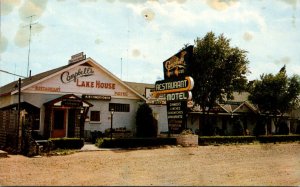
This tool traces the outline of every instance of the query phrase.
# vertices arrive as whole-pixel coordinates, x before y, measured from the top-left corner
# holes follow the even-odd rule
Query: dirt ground
[[[300,143],[290,143],[288,144],[268,144],[207,146],[191,147],[187,148],[181,147],[168,147],[151,149],[133,150],[96,151],[90,152],[78,152],[70,155],[35,158],[29,158],[18,155],[11,155],[7,158],[0,158],[0,185],[98,185],[148,185],[181,185],[196,185],[200,186],[207,185],[282,185],[290,185],[300,186]]]

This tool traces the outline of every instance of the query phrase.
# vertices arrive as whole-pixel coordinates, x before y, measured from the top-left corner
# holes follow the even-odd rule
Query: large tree
[[[276,128],[276,133],[278,133],[279,128],[280,120],[285,113],[291,110],[299,104],[300,82],[299,76],[294,75],[289,78],[286,73],[286,68],[284,65],[276,75],[270,74],[263,74],[260,76],[260,80],[253,80],[249,86],[249,99],[252,103],[257,104],[258,108],[259,108],[260,112],[266,116],[271,116],[274,120],[274,124]]]
[[[230,39],[225,38],[223,34],[216,36],[213,32],[209,32],[202,38],[198,38],[195,40],[193,62],[188,65],[188,70],[195,83],[194,88],[192,91],[195,103],[200,105],[203,114],[202,121],[204,129],[202,129],[204,135],[210,135],[211,127],[208,123],[207,116],[212,108],[216,105],[217,102],[221,102],[227,99],[232,99],[234,91],[243,91],[247,82],[246,75],[249,71],[247,66],[249,62],[246,56],[247,52],[236,47],[230,47]]]

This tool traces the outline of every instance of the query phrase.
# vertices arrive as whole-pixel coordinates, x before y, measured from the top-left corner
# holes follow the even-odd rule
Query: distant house
[[[234,122],[239,121],[244,129],[244,135],[249,134],[247,135],[253,134],[253,130],[256,124],[257,114],[258,116],[258,111],[256,107],[248,101],[248,93],[246,92],[239,93],[234,91],[234,99],[227,101],[223,103],[218,103],[210,112],[209,117],[210,125],[212,125],[215,130],[214,135],[233,135],[233,126]],[[189,125],[193,130],[198,131],[201,135],[203,126],[201,125],[201,121],[202,111],[199,105],[192,108],[189,114]]]

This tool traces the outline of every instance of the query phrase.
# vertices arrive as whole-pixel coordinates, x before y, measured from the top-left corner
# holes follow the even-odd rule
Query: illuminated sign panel
[[[163,62],[164,76],[164,80],[158,81],[155,84],[155,90],[152,95],[156,98],[161,95],[164,95],[167,102],[167,112],[169,132],[177,134],[181,133],[187,126],[186,120],[187,108],[187,103],[192,100],[192,95],[191,91],[194,86],[194,81],[192,77],[188,76],[187,65],[193,61],[193,46],[189,46],[171,57],[167,60]]]
[[[186,69],[186,65],[191,62],[193,54],[193,46],[188,46],[188,47],[180,51],[176,54],[165,61],[163,63],[164,75],[164,79],[167,80],[168,80],[181,77],[185,77],[187,74]]]
[[[186,122],[186,121],[187,101],[175,101],[177,102],[171,101],[173,102],[167,102],[167,111],[168,125],[170,133],[176,134],[181,133],[182,130],[184,130]]]
[[[188,92],[183,92],[167,93],[166,96],[166,100],[169,101],[185,101],[190,100],[192,99],[192,95],[191,91],[186,91]]]
[[[156,95],[169,93],[180,92],[189,91],[193,89],[194,85],[194,81],[192,77],[187,76],[184,80],[177,80],[169,81],[171,80],[165,81],[166,80],[158,81],[155,84],[155,90],[156,90],[154,94]]]

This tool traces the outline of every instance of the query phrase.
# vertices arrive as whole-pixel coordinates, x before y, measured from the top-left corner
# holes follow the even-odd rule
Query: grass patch
[[[199,136],[198,141],[199,145],[203,145],[218,144],[234,144],[238,143],[240,144],[244,144],[255,143],[253,142],[257,139],[256,138],[255,136]]]
[[[150,147],[168,145],[176,145],[176,138],[121,138],[115,139],[105,138],[103,139],[101,138],[96,140],[96,146],[104,148],[127,148],[146,147]]]
[[[53,150],[48,153],[45,153],[46,156],[63,156],[73,154],[79,151],[75,149],[58,149],[60,148]]]

